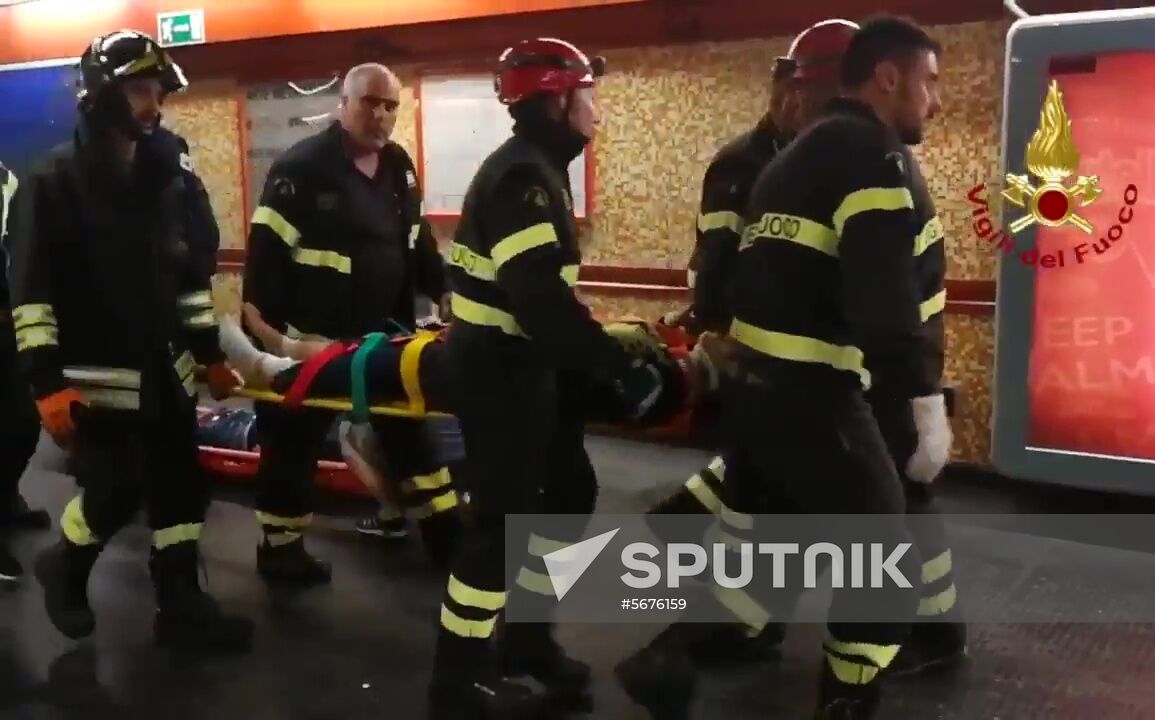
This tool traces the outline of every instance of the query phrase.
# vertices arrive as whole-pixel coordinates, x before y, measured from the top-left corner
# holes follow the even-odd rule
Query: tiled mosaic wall
[[[754,124],[767,103],[766,72],[772,57],[786,49],[789,39],[609,51],[610,72],[598,89],[603,118],[596,150],[596,213],[586,231],[587,263],[681,268],[690,255],[700,178],[711,155],[724,141]],[[966,191],[975,184],[995,178],[999,159],[1004,23],[983,23],[933,28],[945,49],[942,61],[944,111],[931,125],[925,144],[917,149],[947,230],[950,278],[994,279],[994,256],[967,233]],[[225,247],[243,247],[244,193],[239,172],[241,143],[236,116],[239,93],[230,86],[202,88],[174,103],[167,113],[171,123],[189,138],[218,214]],[[993,358],[993,333],[990,319],[950,316],[947,326],[950,337],[948,375],[965,395],[964,413],[957,423],[959,458],[984,463],[989,453],[990,371]],[[588,294],[584,298],[600,312],[655,318],[669,308],[667,304],[643,299],[602,298]],[[416,156],[416,110],[411,89],[416,79],[408,68],[395,68],[407,86],[394,138]],[[217,297],[221,311],[235,311],[239,296],[239,278],[225,273],[218,278]],[[314,88],[327,78],[297,80],[298,88]],[[264,172],[261,162],[255,157],[249,174]],[[245,95],[268,93],[269,88],[246,88]],[[452,228],[439,227],[439,234],[446,237]],[[250,186],[259,187],[261,178],[250,178]],[[261,146],[250,138],[249,149]]]

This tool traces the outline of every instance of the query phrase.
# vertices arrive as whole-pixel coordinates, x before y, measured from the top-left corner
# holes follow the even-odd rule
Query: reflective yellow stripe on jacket
[[[251,223],[264,225],[274,232],[291,249],[293,261],[298,264],[332,269],[343,274],[351,274],[352,261],[349,257],[330,250],[320,250],[300,247],[301,232],[296,228],[277,211],[267,206],[260,206],[254,212]]]
[[[727,229],[737,233],[742,232],[743,220],[738,213],[730,211],[715,211],[715,212],[700,214],[698,218],[697,227],[700,232],[705,233],[719,229]]]
[[[557,236],[552,223],[540,223],[510,235],[494,245],[489,258],[462,244],[451,243],[449,265],[458,268],[467,275],[482,282],[495,283],[500,267],[519,255],[535,248],[557,242]],[[511,313],[466,297],[455,291],[451,301],[453,315],[457,319],[470,324],[496,328],[510,336],[529,338]],[[575,287],[578,281],[579,265],[572,264],[561,267],[560,275],[569,287]]]
[[[907,188],[868,188],[853,192],[847,195],[833,214],[834,231],[841,237],[843,229],[848,221],[856,215],[866,212],[877,211],[891,211],[906,208],[914,209],[913,197]]]
[[[838,257],[838,237],[834,229],[812,220],[792,215],[773,213],[766,213],[756,222],[745,228],[741,249],[749,247],[756,242],[764,240],[783,240],[807,247],[832,257]]]
[[[864,355],[858,347],[837,345],[813,338],[765,330],[736,319],[732,323],[729,334],[734,340],[760,353],[783,360],[824,364],[839,370],[853,372],[858,375],[865,389],[869,389],[871,382],[870,372],[864,367]]]

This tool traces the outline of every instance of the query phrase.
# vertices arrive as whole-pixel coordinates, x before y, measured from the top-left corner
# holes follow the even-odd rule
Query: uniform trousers
[[[584,446],[585,418],[580,396],[584,383],[580,373],[548,369],[512,352],[508,357],[485,357],[474,353],[453,368],[457,415],[465,447],[465,467],[470,483],[470,522],[454,560],[440,614],[440,626],[433,685],[458,685],[496,670],[493,641],[497,620],[508,605],[541,622],[517,623],[540,641],[549,641],[548,608],[557,605],[542,556],[580,539],[597,502],[597,479]],[[552,514],[541,519],[506,535],[506,515],[527,515],[535,513]],[[527,636],[509,622],[504,637]],[[512,560],[506,563],[507,541]]]

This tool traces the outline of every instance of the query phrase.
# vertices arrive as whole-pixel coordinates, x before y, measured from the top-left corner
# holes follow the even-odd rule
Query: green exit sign
[[[205,43],[204,10],[192,10],[157,13],[158,27],[158,38],[161,45],[165,47]]]

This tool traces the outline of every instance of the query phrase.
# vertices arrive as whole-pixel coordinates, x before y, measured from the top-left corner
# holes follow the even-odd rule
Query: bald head
[[[400,99],[401,83],[395,74],[382,64],[366,63],[350,69],[343,80],[340,105],[340,122],[360,151],[371,152],[379,150],[388,141],[394,127]]]

